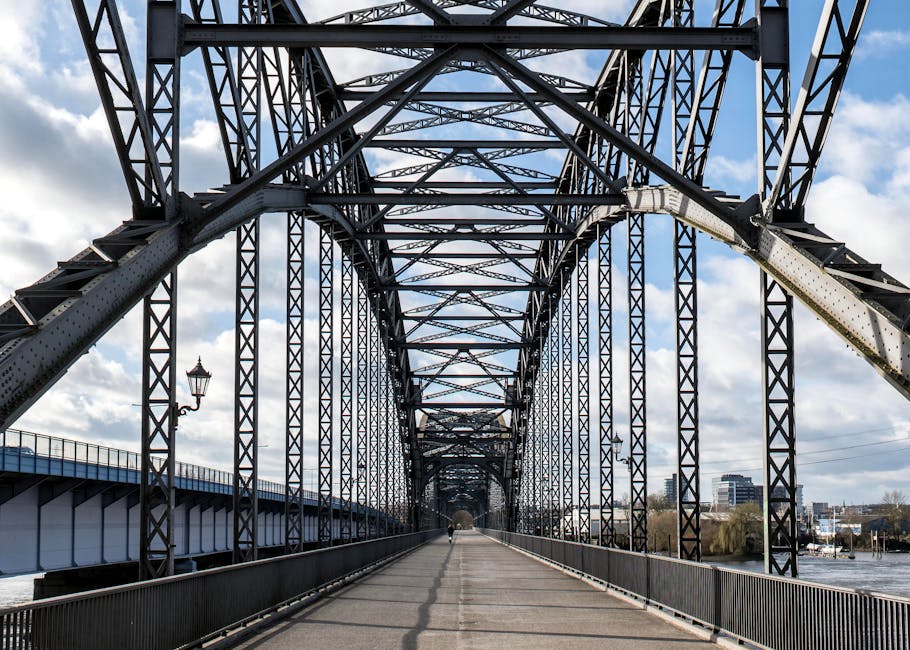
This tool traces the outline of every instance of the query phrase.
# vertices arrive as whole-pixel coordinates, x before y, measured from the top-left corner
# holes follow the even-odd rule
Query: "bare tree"
[[[903,521],[906,515],[906,496],[902,490],[891,490],[884,493],[882,500],[885,512],[885,518],[888,523],[891,530],[898,534],[900,534]]]

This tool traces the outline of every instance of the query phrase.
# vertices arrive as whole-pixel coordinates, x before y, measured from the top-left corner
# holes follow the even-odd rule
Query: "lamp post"
[[[627,465],[627,468],[630,464],[631,460],[629,457],[621,457],[618,455],[622,452],[623,441],[621,437],[617,434],[610,440],[612,447],[613,454],[614,458]]]
[[[618,457],[621,452],[623,443],[622,439],[617,433],[610,440],[614,457]]]
[[[625,464],[629,473],[630,487],[630,498],[627,513],[628,530],[630,542],[632,533],[632,501],[631,497],[632,491],[632,478],[631,457],[618,457],[622,450],[623,440],[618,434],[611,439],[611,443],[614,457],[618,458],[619,461]]]
[[[195,406],[179,406],[175,403],[176,414],[175,421],[175,429],[178,418],[192,411],[198,411],[201,404],[201,398],[205,396],[212,374],[204,368],[199,357],[196,366],[186,373],[191,395],[196,399]]]

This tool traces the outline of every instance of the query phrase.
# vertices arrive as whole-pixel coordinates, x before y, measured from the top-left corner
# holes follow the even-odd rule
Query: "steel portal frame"
[[[176,419],[176,264],[230,229],[238,233],[235,545],[239,560],[255,556],[256,402],[259,214],[274,210],[288,212],[287,547],[298,550],[303,538],[299,516],[303,482],[303,223],[310,219],[320,228],[318,402],[318,539],[323,544],[395,532],[420,519],[414,511],[431,474],[436,496],[485,507],[503,491],[500,520],[548,535],[590,535],[588,249],[598,250],[597,377],[601,543],[613,546],[613,422],[611,226],[626,219],[629,233],[631,549],[647,549],[644,282],[645,213],[633,204],[654,174],[695,208],[674,210],[677,329],[679,554],[699,558],[696,226],[729,241],[762,264],[769,570],[795,572],[792,293],[820,312],[831,308],[781,271],[761,242],[779,236],[809,256],[811,241],[829,248],[818,266],[821,277],[876,293],[856,298],[882,323],[906,322],[910,307],[903,285],[812,230],[801,216],[868,2],[827,0],[802,91],[791,110],[785,0],[759,0],[756,24],[745,20],[744,0],[719,0],[710,27],[696,26],[690,0],[638,0],[624,26],[527,2],[499,3],[488,0],[397,3],[309,25],[293,1],[240,0],[237,25],[225,24],[218,0],[190,0],[191,23],[175,1],[154,0],[148,4],[147,88],[142,97],[114,2],[76,2],[74,9],[133,205],[133,218],[0,308],[0,361],[4,373],[3,422],[9,424],[130,306],[145,297],[143,429],[143,578],[172,572],[172,473]],[[737,52],[757,58],[761,93],[762,205],[721,198],[701,187],[730,65]],[[229,185],[217,193],[178,194],[180,61],[200,50],[228,163]],[[365,47],[413,60],[413,66],[336,84],[317,47]],[[605,68],[594,83],[533,72],[521,61],[563,49],[610,48]],[[504,89],[470,96],[425,89],[435,75],[457,73],[492,76]],[[367,148],[420,156],[427,163],[372,171],[363,155]],[[465,122],[488,131],[490,138],[414,137],[416,129],[446,129]],[[883,353],[857,345],[906,395],[910,379]],[[670,116],[674,156],[664,163],[655,149],[665,114]],[[270,116],[278,157],[264,165],[260,120]],[[334,287],[341,282],[340,361],[334,360]],[[567,152],[563,170],[553,175],[538,158],[554,147]],[[440,173],[462,166],[483,177],[474,184],[445,180]],[[43,345],[56,350],[39,376],[28,365]],[[575,134],[565,133],[543,107],[562,112],[578,124]],[[424,14],[434,25],[394,25],[385,21]],[[516,145],[507,133],[518,128],[538,139]],[[447,9],[467,5],[484,18],[465,19]],[[337,488],[342,515],[336,536],[331,515]],[[706,50],[700,74],[696,76],[694,50]],[[580,531],[566,529],[577,505]],[[516,15],[544,25],[509,25]],[[119,287],[103,299],[93,288]],[[404,110],[418,116],[392,122]],[[496,474],[495,490],[482,472]],[[354,128],[375,115],[361,134]],[[332,414],[341,414],[336,437]],[[488,47],[491,36],[507,46]]]

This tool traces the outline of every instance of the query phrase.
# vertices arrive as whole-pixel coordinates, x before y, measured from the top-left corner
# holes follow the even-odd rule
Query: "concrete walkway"
[[[416,648],[547,648],[688,649],[716,647],[689,634],[655,616],[472,531],[458,532],[451,547],[444,536],[357,582],[334,593],[239,646],[247,649]]]

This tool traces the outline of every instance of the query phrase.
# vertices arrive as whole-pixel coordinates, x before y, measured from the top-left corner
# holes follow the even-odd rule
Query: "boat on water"
[[[831,544],[821,544],[809,543],[806,546],[802,555],[818,557],[838,558],[849,559],[855,559],[854,551],[845,552],[842,546]]]

